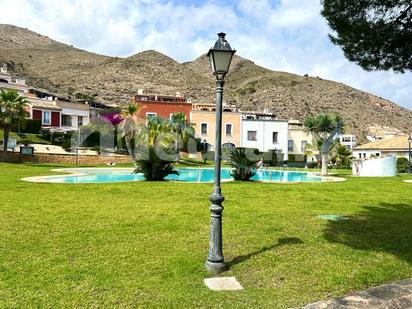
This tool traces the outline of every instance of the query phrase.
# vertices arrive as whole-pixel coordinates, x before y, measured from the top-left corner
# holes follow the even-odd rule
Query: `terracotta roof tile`
[[[362,145],[354,148],[354,150],[369,149],[377,149],[381,150],[394,149],[408,149],[409,146],[408,141],[408,136],[404,135],[405,136],[398,136],[390,138],[379,140]]]

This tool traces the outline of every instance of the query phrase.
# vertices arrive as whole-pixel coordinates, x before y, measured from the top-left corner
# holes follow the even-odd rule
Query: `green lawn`
[[[245,289],[238,292],[211,292],[204,286],[203,279],[210,276],[203,268],[208,246],[209,226],[208,196],[213,185],[165,182],[161,183],[142,182],[115,184],[41,184],[20,182],[21,177],[52,174],[52,166],[0,164],[0,307],[68,307],[128,307],[283,308],[297,306],[379,284],[412,276],[412,183],[403,183],[408,176],[389,178],[351,178],[342,183],[277,184],[253,183],[224,183],[224,254],[231,269],[222,275],[236,277]],[[340,214],[350,217],[344,221],[326,221],[316,218],[320,214]]]
[[[18,144],[19,143],[21,142],[19,141],[30,140],[31,143],[50,144],[50,141],[43,138],[41,134],[23,133],[19,133],[11,132],[10,134],[10,138],[16,138]],[[4,133],[4,131],[0,129],[0,142],[3,143]]]

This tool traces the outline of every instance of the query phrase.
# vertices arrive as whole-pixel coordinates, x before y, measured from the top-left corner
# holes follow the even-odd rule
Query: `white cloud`
[[[329,42],[327,36],[329,29],[320,14],[320,0],[258,0],[223,1],[211,0],[198,1],[180,0],[59,0],[0,0],[0,11],[8,13],[0,15],[0,23],[16,24],[46,35],[52,38],[90,51],[113,56],[126,57],[146,49],[156,49],[181,62],[191,60],[206,52],[215,40],[217,32],[224,31],[228,33],[227,37],[232,46],[238,50],[238,54],[268,68],[300,74],[308,74],[343,82],[389,99],[412,109],[412,73],[400,75],[389,72],[365,72],[356,65],[345,59],[340,49]]]

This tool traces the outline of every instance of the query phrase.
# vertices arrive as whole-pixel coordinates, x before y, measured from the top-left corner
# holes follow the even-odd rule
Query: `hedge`
[[[41,128],[42,125],[41,120],[30,119],[26,119],[20,126],[20,129],[18,125],[18,124],[13,125],[12,131],[15,132],[24,133],[28,133],[37,134],[40,132]]]

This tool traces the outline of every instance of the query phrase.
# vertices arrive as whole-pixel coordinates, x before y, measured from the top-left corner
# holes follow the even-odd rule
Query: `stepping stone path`
[[[376,287],[363,291],[354,293],[344,297],[318,302],[301,307],[301,309],[355,309],[359,308],[366,309],[408,309],[412,308],[412,279],[408,279]]]
[[[243,290],[243,288],[239,282],[237,281],[235,277],[211,277],[213,278],[208,278],[204,279],[204,282],[207,287],[212,290],[217,291],[232,291]]]

